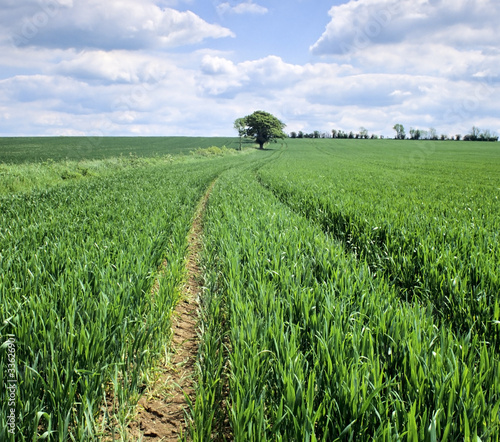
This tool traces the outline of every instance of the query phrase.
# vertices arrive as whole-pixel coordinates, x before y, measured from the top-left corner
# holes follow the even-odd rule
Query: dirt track
[[[168,365],[161,367],[161,374],[149,393],[141,398],[138,403],[136,416],[129,426],[131,439],[138,439],[142,435],[144,441],[177,441],[181,434],[186,434],[187,424],[185,418],[185,411],[187,404],[185,394],[194,402],[195,398],[194,384],[195,366],[198,349],[198,335],[197,331],[198,317],[198,298],[201,288],[201,273],[199,262],[202,243],[202,220],[210,194],[215,183],[215,180],[209,187],[197,207],[191,229],[188,235],[188,253],[186,259],[187,280],[180,298],[172,317],[172,327],[171,358]]]

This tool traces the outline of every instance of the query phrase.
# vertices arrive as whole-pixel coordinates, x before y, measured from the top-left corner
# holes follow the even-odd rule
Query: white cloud
[[[105,2],[98,0],[74,0],[70,1],[54,0],[38,3],[25,0],[19,0],[16,5],[7,10],[0,19],[3,30],[0,34],[0,39],[9,40],[18,46],[38,46],[54,48],[99,48],[107,50],[114,49],[130,49],[165,48],[188,45],[198,43],[208,38],[219,38],[235,36],[230,30],[219,25],[209,23],[190,11],[183,12],[169,8],[161,8],[152,0],[137,1],[133,0],[109,0]]]
[[[168,9],[182,0],[114,0],[100,3],[95,0],[46,0],[42,3],[24,0],[5,0],[0,19],[0,133],[14,135],[94,135],[234,135],[232,124],[235,118],[246,115],[257,109],[268,110],[287,123],[287,131],[358,130],[361,125],[373,132],[391,135],[394,123],[425,129],[433,126],[441,133],[465,133],[473,124],[500,132],[499,106],[500,98],[500,51],[494,41],[493,17],[486,17],[493,0],[465,1],[437,0],[353,0],[330,10],[332,21],[314,47],[313,53],[324,54],[308,63],[291,63],[275,54],[247,60],[242,53],[203,48],[168,51],[172,47],[233,34],[227,28],[210,24],[193,13]],[[5,44],[9,36],[32,23],[42,4],[59,6],[44,12],[50,20],[45,23],[42,16],[37,17],[39,28],[26,43],[16,46]],[[249,10],[257,4],[249,2],[223,2],[229,7],[241,7],[231,12]],[[359,45],[355,45],[358,29],[365,30],[370,38]],[[498,18],[497,8],[494,4],[489,14]],[[472,5],[465,20],[465,5]]]
[[[233,6],[229,2],[225,2],[221,3],[217,6],[217,11],[221,14],[229,13],[238,14],[253,14],[262,15],[268,13],[268,9],[258,4],[254,3],[250,0],[245,2],[239,3]]]
[[[404,91],[397,89],[398,90],[394,90],[390,95],[391,96],[399,97],[410,96],[412,95],[412,93],[408,91]]]
[[[270,56],[257,60],[247,61],[236,64],[224,58],[206,55],[201,64],[201,74],[197,77],[199,88],[203,93],[209,96],[221,96],[229,98],[241,93],[252,92],[256,94],[273,94],[290,86],[300,80],[306,69],[302,66],[285,63],[280,57]]]
[[[229,103],[233,101],[246,102],[259,96],[261,105],[257,108],[274,107],[288,124],[288,130],[329,130],[336,128],[347,130],[357,130],[361,125],[382,134],[391,135],[393,124],[400,122],[409,126],[425,128],[431,126],[438,127],[445,133],[455,134],[467,130],[471,121],[488,121],[489,116],[496,113],[496,103],[500,97],[500,85],[496,77],[481,78],[473,83],[460,78],[452,79],[435,74],[389,73],[369,73],[350,65],[340,65],[332,63],[321,63],[301,65],[288,64],[276,56],[236,64],[224,58],[207,56],[203,61],[197,80],[199,90],[209,99],[223,98]],[[500,130],[500,120],[495,129]]]
[[[497,46],[497,25],[500,12],[500,3],[495,0],[468,1],[464,0],[363,0],[355,1],[351,0],[344,4],[332,7],[329,12],[331,20],[322,36],[310,49],[317,55],[334,54],[351,54],[375,45],[392,43],[413,42],[421,45],[438,43],[451,46],[458,45],[467,48],[482,46]]]
[[[329,12],[331,19],[323,34],[311,48],[311,53],[337,61],[346,60],[363,74],[356,77],[337,78],[331,81],[339,86],[325,89],[322,94],[315,94],[311,87],[307,93],[310,101],[329,101],[342,105],[344,110],[354,106],[360,116],[372,106],[384,114],[384,119],[374,116],[367,119],[377,121],[387,131],[393,123],[398,122],[416,127],[434,126],[445,132],[458,133],[472,121],[491,121],[491,115],[498,114],[497,102],[500,95],[500,77],[495,73],[500,62],[500,53],[497,42],[497,24],[500,17],[500,3],[495,0],[468,1],[464,0],[351,0],[344,4],[332,7]],[[500,120],[496,121],[495,131],[500,129]]]
[[[209,75],[238,75],[238,70],[234,63],[227,59],[217,56],[206,55],[202,60],[201,65],[201,69],[204,74]]]
[[[235,118],[248,114],[257,109],[265,109],[277,115],[286,123],[288,131],[328,131],[335,129],[356,131],[362,125],[371,131],[391,136],[394,123],[425,129],[431,126],[446,134],[465,133],[473,124],[500,132],[497,105],[500,100],[500,83],[493,65],[476,71],[464,69],[467,78],[444,78],[440,74],[384,73],[370,73],[352,65],[329,63],[290,64],[275,56],[235,63],[229,55],[212,51],[201,51],[191,54],[142,53],[135,51],[41,51],[27,48],[16,50],[35,60],[36,66],[46,65],[44,72],[16,75],[0,80],[0,129],[3,134],[22,135],[38,134],[167,135],[233,135],[232,124]]]
[[[107,84],[128,83],[133,84],[158,82],[167,75],[168,71],[173,69],[173,66],[153,55],[135,51],[114,50],[112,51],[90,50],[76,53],[73,51],[70,52],[71,56],[66,60],[61,61],[50,70],[53,73],[79,79],[86,82],[91,82],[99,84]]]

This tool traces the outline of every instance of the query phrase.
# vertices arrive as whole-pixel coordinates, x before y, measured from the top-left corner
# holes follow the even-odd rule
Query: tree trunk
[[[259,149],[263,150],[264,149],[263,145],[264,147],[264,142],[260,142],[259,140]]]

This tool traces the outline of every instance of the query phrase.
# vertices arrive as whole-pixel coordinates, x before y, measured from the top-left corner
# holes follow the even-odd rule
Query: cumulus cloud
[[[328,101],[342,103],[345,110],[353,106],[361,112],[372,106],[384,114],[387,121],[420,127],[432,126],[442,128],[443,132],[460,133],[460,126],[471,121],[489,121],[488,116],[496,113],[495,108],[500,92],[500,78],[495,74],[500,58],[496,35],[500,13],[500,4],[495,0],[468,1],[464,0],[351,0],[341,5],[332,7],[329,12],[331,19],[322,35],[310,49],[313,54],[348,61],[364,74],[360,76],[336,79],[339,90],[326,91],[322,94],[308,93],[309,100],[321,102]]]
[[[183,12],[169,8],[161,8],[151,0],[140,1],[130,0],[111,0],[104,2],[97,0],[46,0],[38,3],[26,0],[19,0],[15,5],[11,5],[0,18],[3,31],[0,36],[4,41],[8,39],[17,46],[38,46],[54,48],[79,48],[124,49],[167,48],[198,43],[208,38],[219,38],[235,36],[230,30],[219,25],[209,23],[190,11]]]
[[[243,102],[260,97],[261,103],[274,108],[287,122],[289,130],[330,130],[337,127],[346,130],[356,130],[362,125],[378,133],[392,135],[392,126],[397,122],[422,128],[439,127],[444,133],[455,134],[465,130],[462,126],[474,120],[479,125],[495,112],[495,104],[500,98],[500,85],[497,78],[491,75],[493,68],[480,71],[478,81],[467,81],[462,78],[450,78],[434,73],[411,73],[367,72],[361,67],[347,64],[319,63],[300,65],[288,64],[278,57],[266,57],[262,59],[236,63],[222,57],[208,55],[203,59],[196,79],[200,93],[210,99],[224,98],[227,102],[238,101]]]
[[[221,3],[217,6],[217,10],[219,14],[224,14],[228,13],[237,14],[253,14],[262,15],[268,12],[267,8],[252,2],[251,0],[233,5],[228,2]]]
[[[391,135],[394,123],[426,129],[432,126],[447,134],[465,133],[473,124],[500,132],[500,120],[496,117],[500,100],[500,52],[494,38],[498,7],[492,0],[383,0],[356,0],[330,9],[331,22],[311,50],[319,57],[308,63],[291,63],[276,54],[248,60],[239,53],[203,48],[168,51],[170,47],[199,42],[204,39],[232,36],[231,30],[207,22],[193,13],[168,9],[185,0],[111,0],[105,3],[94,0],[4,0],[0,20],[0,132],[13,135],[135,135],[235,135],[232,128],[233,119],[264,108],[287,123],[287,131],[358,130],[362,125],[372,132]],[[219,5],[223,13],[265,12],[255,2],[225,1]],[[17,45],[5,44],[14,34],[18,36]]]
[[[375,45],[408,42],[417,42],[421,45],[439,43],[452,46],[458,45],[463,48],[497,46],[496,32],[500,5],[496,0],[484,0],[471,2],[467,0],[363,0],[355,1],[351,0],[344,4],[332,7],[329,12],[331,20],[323,34],[311,48],[312,52],[316,55],[353,53]]]
[[[105,84],[127,83],[134,84],[145,82],[149,83],[158,81],[164,76],[168,66],[156,57],[139,52],[119,50],[110,51],[96,50],[88,50],[77,53],[71,52],[71,57],[66,60],[61,60],[58,64],[51,68],[52,72],[57,74],[79,79],[84,81]]]
[[[0,125],[2,133],[20,135],[40,134],[163,135],[232,135],[232,123],[236,117],[246,115],[257,109],[266,109],[286,121],[288,130],[303,131],[340,129],[356,131],[362,125],[370,131],[391,136],[394,123],[426,129],[432,126],[447,134],[464,133],[473,125],[499,131],[498,121],[491,117],[498,114],[497,104],[500,100],[500,82],[494,65],[485,65],[480,69],[470,70],[465,66],[458,78],[446,77],[439,74],[372,72],[354,64],[322,63],[292,64],[275,55],[236,63],[227,53],[205,50],[186,55],[116,50],[111,51],[95,50],[77,51],[72,49],[54,51],[25,48],[5,53],[8,58],[23,57],[33,60],[35,72],[8,76],[0,81]],[[42,73],[36,73],[37,67],[45,65]]]
[[[61,76],[36,74],[38,75],[19,75],[0,81],[0,88],[3,92],[4,103],[10,103],[12,109],[21,108],[33,110],[35,108],[43,109],[48,112],[61,112],[71,114],[90,114],[110,109],[110,103],[116,90],[112,90],[102,86],[89,84],[77,79]]]
[[[304,67],[287,63],[277,56],[269,56],[262,59],[247,61],[236,64],[224,58],[208,55],[203,58],[200,68],[202,74],[198,76],[199,89],[205,94],[211,96],[223,96],[229,99],[239,93],[252,91],[257,94],[275,93],[286,88],[300,80]]]
[[[232,76],[238,75],[238,69],[234,63],[230,60],[217,56],[206,55],[202,60],[200,67],[202,72],[207,75],[229,75],[227,76],[234,75]]]

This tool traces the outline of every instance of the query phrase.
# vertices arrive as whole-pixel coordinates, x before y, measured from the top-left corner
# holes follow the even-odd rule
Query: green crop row
[[[7,195],[35,190],[41,190],[53,186],[70,183],[84,179],[114,175],[131,169],[156,167],[173,163],[182,164],[199,160],[199,157],[218,157],[228,155],[242,154],[242,152],[225,146],[219,147],[208,144],[213,138],[170,138],[163,140],[164,146],[163,155],[148,155],[143,150],[141,156],[127,152],[126,137],[122,142],[122,151],[117,151],[120,145],[116,139],[107,140],[107,143],[116,142],[116,147],[109,153],[119,153],[119,156],[109,157],[102,152],[99,153],[105,157],[101,159],[87,159],[55,161],[51,160],[40,162],[22,162],[18,164],[1,164],[2,146],[0,145],[0,195]],[[47,155],[53,154],[58,151],[49,145],[48,140],[40,141],[40,147],[47,147]],[[179,150],[188,155],[173,155],[165,152],[177,153]],[[21,138],[19,143],[23,147],[22,141],[26,142],[28,139]],[[252,153],[251,149],[245,148],[245,154]],[[134,138],[134,142],[138,145],[139,141]],[[207,147],[199,147],[199,143]],[[246,148],[251,143],[246,143]],[[4,141],[0,137],[0,143]],[[98,152],[94,152],[97,157]]]
[[[0,440],[90,440],[108,430],[108,413],[115,413],[115,418],[123,419],[127,412],[127,401],[142,388],[143,373],[162,352],[170,336],[170,315],[176,299],[177,290],[185,275],[186,237],[196,204],[210,182],[223,170],[235,159],[192,161],[188,164],[160,164],[146,168],[130,169],[101,178],[90,178],[73,184],[0,197],[0,335],[3,346],[0,351],[0,383],[2,390],[0,405]],[[11,405],[4,386],[9,385],[10,342],[15,342],[15,391],[11,397],[16,402]],[[157,293],[150,292],[162,262],[166,262]],[[15,414],[13,434],[7,424],[11,407]],[[116,410],[104,410],[112,399]]]
[[[114,137],[92,136],[76,136],[74,137],[0,137],[0,163],[17,164],[51,161],[59,162],[64,161],[100,160],[132,155],[136,157],[147,158],[162,157],[166,155],[189,155],[193,149],[224,145],[236,149],[239,144],[238,138],[234,137]]]
[[[472,143],[439,144],[327,140],[291,140],[282,149],[181,162],[144,160],[141,167],[125,167],[52,186],[0,196],[0,440],[94,440],[113,430],[113,419],[123,421],[143,386],[145,373],[167,344],[170,333],[170,315],[185,274],[186,237],[197,201],[212,181],[217,178],[205,213],[203,262],[205,290],[201,298],[199,370],[196,401],[191,404],[192,440],[231,439],[242,441],[386,440],[417,441],[500,440],[500,405],[499,196],[498,153],[490,145],[474,153]],[[159,277],[159,291],[151,291]]]
[[[144,168],[183,161],[187,157],[167,155],[153,158],[145,158],[129,155],[99,160],[61,161],[57,162],[49,161],[40,163],[0,164],[0,195],[5,195],[36,190],[43,190],[49,187],[71,183],[84,179],[108,176],[134,168]]]
[[[405,151],[399,150],[397,156],[390,152],[374,154],[355,146],[349,151],[322,143],[308,152],[308,161],[303,161],[303,152],[293,149],[279,161],[259,172],[260,181],[295,211],[318,223],[324,230],[341,241],[348,250],[367,262],[375,275],[384,277],[396,287],[402,299],[409,300],[416,298],[432,304],[435,315],[450,325],[458,333],[472,332],[488,342],[498,351],[500,347],[500,272],[500,189],[499,168],[495,164],[498,154],[477,162],[468,160],[452,165],[454,172],[450,173],[449,160],[456,152],[437,152],[418,168],[410,161],[400,160]]]
[[[219,179],[211,196],[205,220],[206,313],[202,331],[209,337],[202,348],[197,402],[193,408],[193,440],[233,438],[238,441],[381,440],[435,441],[456,440],[498,440],[500,433],[500,360],[493,348],[474,329],[463,335],[436,318],[433,304],[403,301],[398,287],[385,275],[375,275],[373,266],[342,239],[325,232],[323,226],[300,214],[298,208],[283,203],[259,183],[253,170],[226,171]],[[274,183],[274,177],[294,177],[294,191],[308,180],[292,176],[297,166],[292,148],[272,157],[267,165],[256,170],[260,180]],[[315,169],[311,175],[324,173]],[[341,192],[329,195],[340,198]],[[316,182],[319,193],[323,188]]]

